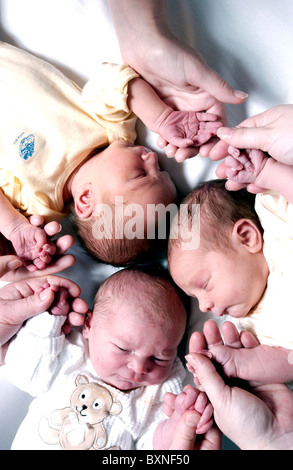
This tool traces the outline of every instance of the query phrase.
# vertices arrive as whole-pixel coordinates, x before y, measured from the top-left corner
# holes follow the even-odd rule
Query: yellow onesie
[[[64,216],[63,188],[68,178],[78,165],[96,148],[105,147],[115,140],[127,140],[133,143],[136,138],[135,126],[136,116],[127,108],[127,96],[128,82],[139,75],[126,65],[104,64],[98,66],[96,75],[82,90],[54,67],[24,51],[0,42],[0,168],[0,186],[11,203],[25,215],[38,214],[43,215],[47,221]]]
[[[263,344],[274,346],[280,346],[289,349],[293,349],[293,290],[292,286],[293,274],[293,206],[282,197],[273,192],[269,192],[257,195],[255,207],[264,230],[264,254],[269,267],[269,275],[266,290],[263,297],[253,310],[244,318],[238,320],[237,324],[243,329],[250,331],[255,334],[259,341]]]

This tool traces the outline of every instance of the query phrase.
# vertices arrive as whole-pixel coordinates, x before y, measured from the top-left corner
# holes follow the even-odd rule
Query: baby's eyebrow
[[[114,341],[117,342],[121,343],[125,349],[130,348],[134,347],[133,346],[131,342],[130,342],[124,337],[117,335],[119,336],[116,336]]]

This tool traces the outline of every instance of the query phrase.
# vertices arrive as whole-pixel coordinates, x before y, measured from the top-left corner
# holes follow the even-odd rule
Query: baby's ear
[[[96,202],[94,201],[91,183],[85,183],[79,187],[75,193],[74,198],[74,205],[75,211],[78,217],[83,218],[87,218],[91,216],[93,212]]]
[[[241,245],[247,249],[251,253],[257,253],[262,250],[263,244],[263,240],[262,233],[252,220],[248,219],[239,219],[234,225],[232,235],[236,241],[241,243]]]
[[[92,312],[88,312],[86,315],[85,321],[84,323],[83,330],[82,332],[84,337],[87,338],[89,337],[89,333],[91,328],[92,316]]]

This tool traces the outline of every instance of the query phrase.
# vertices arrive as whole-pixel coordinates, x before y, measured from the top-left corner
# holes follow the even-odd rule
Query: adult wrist
[[[280,437],[277,438],[268,443],[268,444],[265,448],[260,450],[293,450],[293,432],[292,432],[285,434],[281,433]]]

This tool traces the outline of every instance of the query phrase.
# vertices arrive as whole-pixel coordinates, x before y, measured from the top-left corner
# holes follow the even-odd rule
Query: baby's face
[[[161,171],[158,162],[158,158],[156,154],[146,147],[133,145],[126,141],[114,141],[111,145],[99,154],[97,160],[97,186],[98,190],[109,194],[115,196],[122,196],[131,201],[144,207],[148,204],[155,204],[162,203],[167,205],[175,200],[176,194],[175,186],[166,171]]]
[[[246,316],[249,312],[258,302],[262,296],[266,287],[267,279],[267,274],[258,257],[253,257],[248,253],[243,251],[231,250],[227,252],[221,251],[211,251],[203,250],[185,251],[178,248],[174,253],[169,265],[170,271],[174,280],[187,295],[197,298],[199,302],[199,307],[202,312],[211,312],[217,316],[229,315],[233,317],[238,318]]]
[[[169,333],[161,327],[158,327],[148,320],[147,315],[138,315],[137,310],[122,302],[113,302],[113,307],[106,317],[96,314],[90,321],[90,325],[85,325],[83,334],[89,341],[90,359],[97,374],[103,381],[121,390],[129,390],[144,386],[162,383],[170,374],[177,352],[177,348],[184,331],[184,325],[179,329],[177,324]]]

